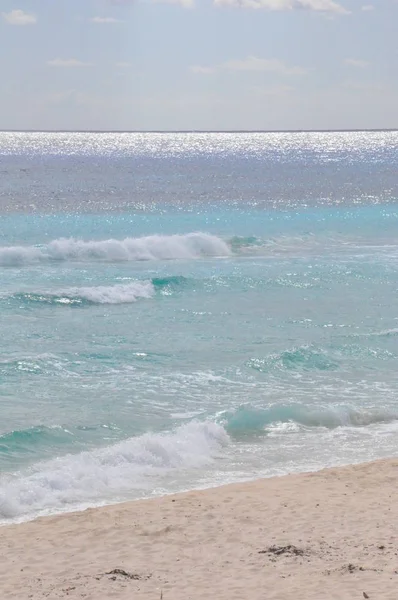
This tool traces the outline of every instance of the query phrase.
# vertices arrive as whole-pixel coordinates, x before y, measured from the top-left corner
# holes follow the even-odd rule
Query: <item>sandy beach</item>
[[[396,500],[398,480],[398,458],[365,464],[269,479],[89,510],[83,512],[39,519],[35,521],[1,528],[0,596],[3,599],[82,598],[89,600],[119,599],[128,600],[173,600],[226,599],[230,600],[393,599],[398,598],[398,504]]]

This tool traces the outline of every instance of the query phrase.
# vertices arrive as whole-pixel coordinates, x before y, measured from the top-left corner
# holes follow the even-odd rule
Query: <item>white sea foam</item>
[[[162,434],[154,434],[148,433],[99,450],[70,455],[37,464],[27,473],[0,479],[0,519],[4,520],[34,516],[46,512],[54,512],[71,509],[85,503],[98,504],[110,499],[151,493],[153,482],[160,477],[176,470],[183,471],[207,466],[217,456],[228,442],[229,438],[222,426],[209,422],[192,422],[178,428],[174,433]]]
[[[44,253],[40,248],[32,246],[12,246],[10,247],[0,247],[0,266],[17,266],[27,264],[32,264],[37,263],[44,259]]]
[[[141,298],[150,298],[154,296],[155,292],[155,287],[152,281],[134,281],[128,284],[117,284],[113,286],[74,287],[63,289],[45,291],[27,292],[0,296],[0,299],[6,300],[13,299],[20,303],[28,304],[69,305],[83,305],[84,303],[101,304],[118,304],[131,303]]]
[[[59,293],[59,298],[65,297],[65,300],[72,299],[82,299],[93,303],[102,304],[120,304],[133,302],[140,298],[151,298],[155,292],[152,282],[148,281],[141,282],[137,281],[129,284],[124,284],[112,286],[85,287],[77,288],[71,288]]]
[[[126,238],[122,240],[111,239],[95,241],[85,241],[72,238],[63,238],[51,241],[48,245],[38,246],[16,246],[0,248],[0,266],[20,266],[51,261],[103,261],[107,262],[164,260],[179,259],[192,259],[204,257],[229,256],[231,251],[227,243],[219,237],[204,233],[198,232],[181,235],[172,235],[168,236],[158,235],[136,238]]]

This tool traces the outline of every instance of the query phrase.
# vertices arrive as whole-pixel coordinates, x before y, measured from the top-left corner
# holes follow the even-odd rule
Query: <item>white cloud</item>
[[[346,65],[357,68],[365,68],[371,65],[368,61],[357,59],[352,58],[348,58],[344,61]]]
[[[363,5],[361,8],[362,11],[367,11],[369,12],[375,10],[375,6],[373,5]]]
[[[213,67],[203,66],[195,66],[191,67],[191,72],[199,74],[211,74],[221,70],[247,72],[269,72],[284,75],[298,75],[298,76],[307,74],[308,70],[302,67],[288,65],[284,62],[278,59],[259,58],[254,56],[246,57],[248,58],[227,61]]]
[[[3,18],[11,25],[23,26],[26,25],[33,25],[37,23],[37,18],[35,15],[26,13],[22,10],[16,9],[8,13],[2,13]]]
[[[253,9],[264,9],[274,11],[305,10],[343,14],[349,14],[349,11],[340,4],[332,0],[213,0],[213,2],[216,6],[227,7],[233,7]]]
[[[75,59],[63,59],[57,58],[47,62],[47,65],[53,67],[77,68],[86,67],[91,67],[92,63],[85,62]]]
[[[185,8],[193,8],[195,4],[195,0],[150,0],[154,3],[174,4],[179,5]]]
[[[151,3],[166,4],[170,4],[179,5],[185,8],[193,8],[195,5],[195,0],[145,0]],[[134,5],[138,0],[108,0],[111,4],[115,5],[122,6]]]
[[[97,24],[111,24],[120,23],[121,21],[115,18],[111,17],[103,17],[97,16],[90,19],[91,22]]]

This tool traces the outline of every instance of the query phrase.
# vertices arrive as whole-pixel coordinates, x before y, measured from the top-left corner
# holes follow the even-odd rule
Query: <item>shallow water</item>
[[[0,205],[2,209],[0,237],[0,325],[2,336],[0,355],[0,519],[18,519],[114,501],[392,455],[397,452],[398,411],[397,396],[398,315],[396,300],[398,285],[398,201],[396,173],[398,134],[393,132],[309,134],[0,134]]]

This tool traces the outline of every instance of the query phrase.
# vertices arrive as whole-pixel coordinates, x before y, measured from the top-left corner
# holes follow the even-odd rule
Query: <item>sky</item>
[[[398,128],[398,46],[397,42],[398,0],[0,0],[0,129],[73,130],[270,130]]]

